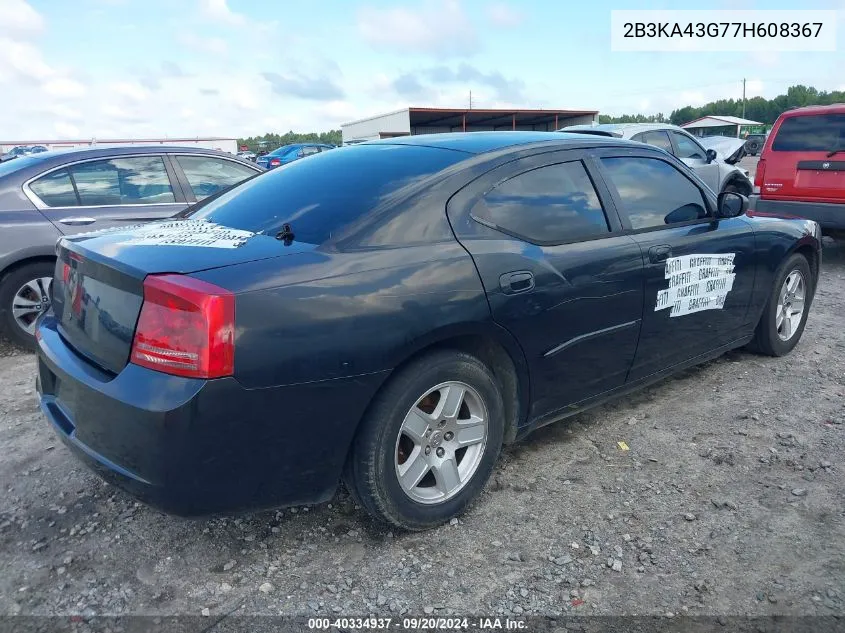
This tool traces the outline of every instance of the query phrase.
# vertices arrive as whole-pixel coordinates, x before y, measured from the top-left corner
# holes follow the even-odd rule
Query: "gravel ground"
[[[551,614],[842,615],[845,611],[845,349],[845,244],[826,247],[821,283],[802,342],[788,358],[772,359],[737,351],[636,394],[539,431],[519,445],[506,450],[481,500],[461,520],[423,534],[394,533],[370,521],[341,491],[331,503],[238,517],[191,520],[169,517],[141,505],[81,468],[50,430],[36,407],[33,357],[0,346],[0,460],[0,614],[202,614],[399,615],[406,614]]]

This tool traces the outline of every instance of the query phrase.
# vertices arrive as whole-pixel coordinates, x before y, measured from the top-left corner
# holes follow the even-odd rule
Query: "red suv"
[[[810,106],[787,111],[778,118],[764,146],[756,171],[755,183],[760,193],[752,196],[751,208],[761,212],[793,215],[816,220],[827,231],[845,231],[845,103],[827,106]]]

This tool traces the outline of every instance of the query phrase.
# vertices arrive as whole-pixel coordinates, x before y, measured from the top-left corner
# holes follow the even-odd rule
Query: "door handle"
[[[532,290],[535,285],[534,275],[529,271],[516,271],[503,274],[500,277],[500,286],[506,294],[513,294],[525,292]]]
[[[96,218],[84,217],[69,217],[60,219],[59,222],[66,225],[73,226],[87,225],[96,222]]]
[[[672,248],[668,245],[658,245],[650,248],[648,252],[650,263],[659,263],[664,262],[672,255]]]

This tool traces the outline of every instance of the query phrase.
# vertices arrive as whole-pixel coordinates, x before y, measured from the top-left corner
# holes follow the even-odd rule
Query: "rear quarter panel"
[[[50,258],[55,257],[55,244],[60,235],[58,230],[34,208],[28,209],[22,209],[4,210],[0,209],[0,276],[10,268],[25,260],[35,258]]]
[[[800,249],[814,254],[814,260],[811,264],[815,278],[813,282],[813,292],[815,290],[821,259],[821,243],[815,233],[815,223],[809,220],[797,219],[789,219],[749,212],[755,236],[757,264],[754,291],[750,308],[750,314],[755,316],[754,323],[758,321],[772,290],[772,285],[780,267],[790,255]]]
[[[415,350],[448,336],[478,332],[492,326],[488,303],[472,260],[458,243],[450,241],[426,245],[351,253],[312,252],[202,272],[194,276],[227,288],[237,288],[235,377],[247,388],[259,388],[349,377],[392,369]]]

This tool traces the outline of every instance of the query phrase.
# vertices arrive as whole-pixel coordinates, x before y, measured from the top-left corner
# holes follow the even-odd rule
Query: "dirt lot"
[[[845,247],[840,243],[826,249],[821,283],[802,342],[790,357],[774,360],[739,351],[622,400],[539,431],[522,444],[506,451],[481,501],[457,523],[422,534],[393,533],[373,523],[341,493],[331,504],[230,518],[191,521],[165,516],[110,488],[77,464],[40,416],[35,399],[33,357],[0,349],[0,570],[0,614],[279,614],[533,614],[844,614],[845,603]]]

